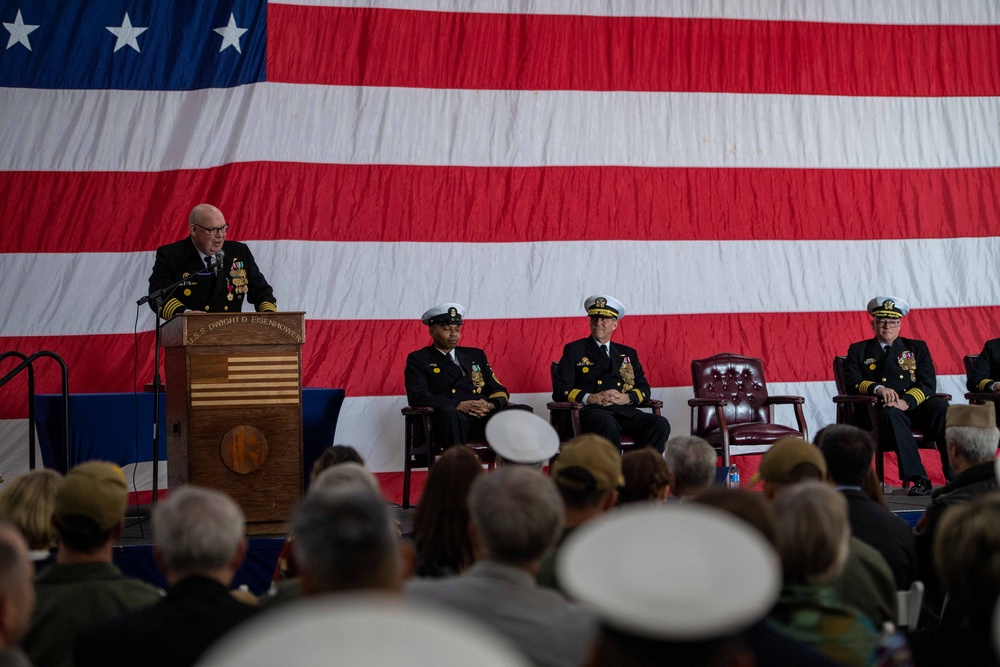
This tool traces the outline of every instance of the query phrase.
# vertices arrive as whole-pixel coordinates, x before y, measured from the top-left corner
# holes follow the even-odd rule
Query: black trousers
[[[620,437],[622,433],[632,437],[639,446],[650,446],[662,453],[670,433],[670,424],[666,418],[639,410],[631,414],[622,414],[614,410],[599,406],[590,405],[583,408],[580,413],[581,428],[585,432],[596,433],[610,440],[616,447],[620,447]]]
[[[896,451],[898,456],[900,479],[912,481],[928,475],[921,461],[917,444],[912,433],[913,428],[920,430],[927,440],[936,442],[945,477],[950,479],[952,475],[944,442],[944,435],[948,403],[940,397],[932,396],[915,408],[903,411],[893,407],[876,407],[880,449],[888,451]],[[867,416],[862,413],[863,418],[862,427],[869,427]]]
[[[529,405],[508,404],[494,410],[485,417],[474,417],[460,412],[454,407],[437,408],[432,416],[432,426],[436,443],[446,448],[458,444],[464,444],[470,440],[485,440],[485,425],[495,415],[505,410],[516,409],[534,412]]]

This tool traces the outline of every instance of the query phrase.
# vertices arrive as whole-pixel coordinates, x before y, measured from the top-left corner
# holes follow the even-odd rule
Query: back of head
[[[606,498],[624,483],[620,453],[610,441],[599,435],[587,433],[573,439],[563,445],[561,452],[554,465],[552,476],[567,508],[577,510],[589,510],[599,507]]]
[[[378,494],[382,493],[376,477],[362,465],[355,462],[343,462],[325,469],[321,472],[310,487],[309,492],[335,489],[351,485],[362,486]]]
[[[244,537],[244,516],[242,511],[232,499],[218,491],[188,485],[171,492],[167,500],[157,505],[153,515],[154,532],[157,538],[157,547],[169,574],[185,576],[193,574],[207,574],[222,570],[233,563]]]
[[[57,488],[63,476],[55,470],[47,469],[37,469],[19,476],[4,484],[0,493],[0,517],[11,521],[21,532],[27,540],[30,550],[47,550],[55,545],[56,535],[52,522]]]
[[[364,460],[353,446],[342,445],[334,445],[325,449],[319,457],[314,461],[310,477],[310,482],[313,482],[326,469],[339,464],[349,462],[357,463],[363,466]]]
[[[628,452],[622,456],[622,469],[625,483],[619,492],[619,504],[625,504],[658,499],[669,482],[667,465],[662,456],[654,448],[647,447],[637,450]]]
[[[35,593],[33,584],[34,570],[28,554],[28,545],[15,525],[5,520],[0,520],[0,649],[16,645],[27,632],[35,603]]]
[[[768,449],[762,458],[757,472],[751,481],[762,480],[765,495],[771,499],[780,489],[805,481],[821,481],[826,479],[827,471],[826,462],[820,449],[801,438],[789,436],[780,439]]]
[[[469,503],[471,518],[482,546],[491,559],[514,565],[525,566],[537,562],[562,531],[564,516],[563,503],[553,482],[539,472],[523,466],[511,466],[477,478],[471,489]]]
[[[991,461],[995,458],[1000,434],[995,422],[995,407],[991,401],[984,405],[953,405],[948,408],[946,423],[946,440],[955,446],[964,458],[971,464],[976,464]]]
[[[100,461],[90,461],[72,468],[59,484],[56,493],[54,513],[54,523],[59,537],[61,550],[89,554],[97,551],[108,544],[120,528],[127,504],[127,489],[123,472],[116,464]]]
[[[692,498],[694,503],[710,506],[728,513],[744,521],[755,529],[772,545],[776,545],[776,533],[774,513],[770,504],[759,494],[742,489],[711,488]]]
[[[825,427],[816,437],[815,444],[823,455],[828,469],[829,476],[836,484],[846,486],[862,486],[871,468],[876,447],[872,437],[866,432],[854,426],[836,424]]]
[[[664,456],[671,475],[672,488],[671,493],[677,496],[694,494],[711,486],[714,479],[717,460],[717,452],[706,440],[696,436],[679,436],[671,439],[667,442]]]
[[[309,594],[350,590],[371,589],[398,590],[401,582],[401,564],[395,529],[385,501],[370,489],[356,485],[349,485],[342,488],[312,492],[302,502],[293,514],[292,525],[294,533],[293,552],[302,573],[303,592]]]
[[[469,517],[468,498],[473,482],[483,474],[482,464],[476,456],[465,447],[456,446],[450,448],[435,461],[428,474],[419,504],[414,514],[412,528],[420,552],[418,556],[418,575],[423,576],[434,574],[428,570],[419,570],[424,564],[447,571],[458,572],[473,561],[474,556],[468,534]]]
[[[935,532],[933,551],[934,564],[943,585],[949,596],[949,606],[967,618],[980,614],[990,614],[1000,592],[1000,499],[1000,493],[991,493],[975,499],[968,504],[954,506],[945,512]]]
[[[786,583],[805,583],[830,581],[840,574],[847,557],[850,534],[846,501],[842,495],[829,485],[821,482],[807,481],[787,487],[778,494],[774,502],[774,512],[776,523],[776,545],[782,562]]]

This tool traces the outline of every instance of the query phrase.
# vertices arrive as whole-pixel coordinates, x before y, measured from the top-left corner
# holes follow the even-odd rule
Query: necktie
[[[204,260],[206,265],[206,268],[211,271],[213,268],[213,257],[211,256],[205,256]]]
[[[608,345],[606,344],[601,344],[600,347],[602,351],[605,355],[606,357],[610,358],[610,354],[609,352]]]
[[[461,366],[457,359],[457,356],[453,349],[448,355],[449,359],[459,368],[463,376],[465,375],[464,370]]]

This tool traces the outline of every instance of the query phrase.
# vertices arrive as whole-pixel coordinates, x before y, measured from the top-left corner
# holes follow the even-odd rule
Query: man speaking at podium
[[[193,207],[188,220],[190,237],[158,248],[149,284],[150,293],[168,286],[182,278],[188,278],[164,299],[161,315],[166,320],[185,310],[205,312],[240,312],[245,298],[260,312],[277,310],[273,291],[258,267],[248,246],[239,242],[226,240],[226,234],[229,227],[221,211],[213,205],[204,203]],[[155,313],[156,305],[150,300],[149,304]]]

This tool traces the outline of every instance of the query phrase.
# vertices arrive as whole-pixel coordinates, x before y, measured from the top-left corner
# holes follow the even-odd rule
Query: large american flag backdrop
[[[232,238],[250,243],[284,310],[307,311],[304,385],[347,389],[336,440],[355,445],[389,484],[402,468],[403,365],[406,353],[429,342],[418,315],[431,304],[455,300],[468,306],[463,343],[484,348],[515,399],[545,416],[550,366],[565,342],[587,334],[581,302],[588,293],[610,292],[629,308],[615,338],[642,351],[649,379],[677,434],[689,429],[690,360],[726,350],[761,356],[772,392],[803,394],[812,431],[834,419],[831,359],[872,332],[861,309],[874,294],[899,294],[914,306],[902,334],[929,342],[943,390],[962,398],[963,357],[1000,332],[998,201],[1000,191],[1000,4],[978,0],[888,0],[824,3],[807,0],[435,0],[262,2],[258,0],[0,0],[0,185],[1,350],[53,350],[68,360],[72,392],[125,392],[152,378],[153,313],[140,310],[138,342],[131,334],[156,247],[186,235],[186,216],[193,203],[212,201],[228,215]],[[0,473],[8,476],[26,468],[24,380],[2,389]],[[56,390],[56,372],[39,368],[41,390]],[[138,487],[151,488],[149,465],[140,465]]]

